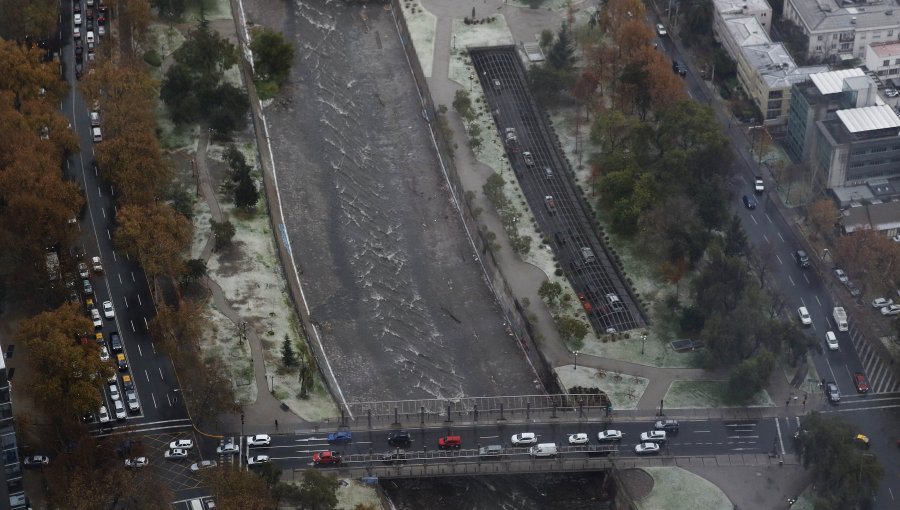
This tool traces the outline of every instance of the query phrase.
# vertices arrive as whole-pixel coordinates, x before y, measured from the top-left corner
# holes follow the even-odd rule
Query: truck
[[[844,332],[848,331],[847,313],[843,307],[834,307],[833,312],[833,317],[836,323],[838,330]]]

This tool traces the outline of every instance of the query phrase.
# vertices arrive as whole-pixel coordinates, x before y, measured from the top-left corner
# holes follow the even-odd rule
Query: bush
[[[143,58],[147,64],[157,68],[161,66],[162,62],[161,58],[159,54],[156,50],[151,49],[144,53]]]

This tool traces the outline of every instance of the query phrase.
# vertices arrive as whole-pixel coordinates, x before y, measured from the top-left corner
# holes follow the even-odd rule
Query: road
[[[814,351],[811,356],[819,376],[837,383],[843,398],[838,406],[827,405],[823,392],[813,391],[808,397],[811,401],[803,404],[804,397],[798,387],[797,399],[785,404],[837,413],[843,418],[859,426],[860,432],[874,438],[872,450],[885,466],[887,474],[876,495],[879,508],[893,508],[896,504],[895,496],[900,495],[900,460],[897,455],[897,446],[891,443],[898,438],[896,418],[892,423],[887,412],[865,411],[861,409],[895,410],[900,404],[900,385],[881,360],[874,356],[861,338],[852,335],[854,320],[888,320],[865,308],[853,306],[849,294],[841,291],[840,295],[846,302],[837,303],[833,301],[823,278],[833,278],[831,274],[819,275],[812,268],[802,269],[797,262],[795,252],[804,247],[786,221],[793,221],[793,215],[786,220],[771,194],[776,186],[771,176],[759,166],[750,149],[748,126],[736,123],[727,114],[720,103],[711,101],[708,82],[700,80],[696,70],[689,67],[685,87],[694,100],[712,105],[731,142],[736,157],[733,163],[734,182],[732,211],[740,217],[749,241],[760,254],[772,255],[768,278],[784,297],[786,320],[797,320],[797,308],[806,306],[814,322],[805,332],[823,346],[822,352]],[[767,190],[758,198],[759,207],[751,211],[742,205],[741,197],[746,194],[753,195],[753,184],[757,174],[764,178]],[[834,323],[832,311],[834,306],[846,306],[852,331],[840,333]],[[659,37],[659,49],[682,63],[686,62],[674,40]],[[872,391],[864,395],[858,395],[853,379],[855,371],[869,374]],[[829,351],[824,344],[825,331],[835,331],[840,347],[838,351]],[[646,20],[652,26],[659,21],[651,11]],[[864,354],[862,361],[857,349]],[[894,434],[884,438],[885,432]],[[810,252],[811,257],[820,256]]]

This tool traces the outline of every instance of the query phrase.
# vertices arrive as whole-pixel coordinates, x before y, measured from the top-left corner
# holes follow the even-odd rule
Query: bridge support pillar
[[[557,406],[554,402],[552,413],[552,414],[551,418],[555,419],[558,417],[557,414]]]
[[[530,420],[530,402],[526,403],[526,421],[529,420]]]
[[[478,420],[478,409],[477,404],[474,405],[473,414],[473,418],[476,423]]]
[[[372,428],[372,413],[371,409],[368,409],[367,411],[367,415],[368,427],[371,431]]]
[[[451,404],[448,404],[447,407],[447,417],[445,421],[447,423],[449,423],[453,421],[452,419],[451,410]]]
[[[393,425],[395,426],[399,426],[398,412],[398,408],[396,406],[394,409],[394,421]]]
[[[500,403],[500,415],[499,420],[504,421],[505,421],[504,412],[504,404],[502,403]]]
[[[424,426],[425,420],[425,406],[420,406],[420,423],[423,427]]]

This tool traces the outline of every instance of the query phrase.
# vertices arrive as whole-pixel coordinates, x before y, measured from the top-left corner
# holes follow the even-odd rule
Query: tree
[[[308,469],[303,472],[303,479],[300,487],[299,502],[301,507],[307,510],[332,510],[336,508],[338,501],[336,493],[339,486],[339,480],[333,476],[327,475],[312,469]]]
[[[209,488],[216,502],[217,509],[226,510],[268,510],[275,508],[275,504],[265,480],[251,472],[242,470],[229,466],[222,466],[201,472],[202,478]]]
[[[210,220],[211,230],[215,239],[214,250],[217,251],[230,246],[233,238],[236,232],[234,225],[228,220],[221,222]]]
[[[580,349],[583,343],[584,338],[587,334],[589,330],[587,325],[582,321],[570,316],[561,316],[556,318],[556,326],[561,339],[575,350]]]
[[[207,275],[208,271],[206,260],[202,259],[192,259],[185,261],[184,265],[185,265],[182,275],[182,283],[187,284],[195,282],[201,279]]]
[[[840,214],[833,200],[829,198],[822,198],[810,205],[807,210],[807,214],[812,225],[816,233],[826,239],[832,239],[835,231],[835,225],[839,220]]]
[[[776,365],[776,360],[773,354],[764,350],[753,357],[745,360],[732,370],[727,386],[729,396],[735,403],[745,403],[766,386],[770,376]]]
[[[747,236],[739,217],[734,213],[725,233],[723,250],[724,256],[735,257],[741,257],[747,255],[749,247]]]
[[[178,276],[183,269],[182,256],[191,241],[191,224],[166,203],[155,203],[148,205],[130,205],[121,208],[117,216],[118,226],[114,240],[118,249],[137,259],[149,276],[164,275]]]
[[[727,312],[735,310],[747,286],[749,276],[746,264],[739,258],[726,256],[718,249],[713,249],[708,263],[699,272],[693,282],[693,290],[696,304],[707,310]]]
[[[539,296],[550,304],[555,304],[557,299],[559,298],[562,293],[562,287],[558,282],[543,281],[538,291]]]
[[[884,474],[884,469],[874,454],[863,451],[855,439],[859,431],[838,417],[813,412],[801,418],[800,430],[795,439],[796,446],[803,466],[811,470],[818,497],[815,508],[866,508],[865,502],[870,502]]]
[[[27,383],[22,386],[56,424],[72,422],[73,417],[80,416],[87,410],[99,408],[100,402],[97,378],[105,379],[114,373],[111,366],[99,359],[99,346],[93,339],[93,324],[81,314],[77,304],[66,304],[61,307],[21,321],[15,335],[16,342],[24,344],[29,365],[41,369],[32,371]],[[86,344],[76,342],[78,334],[90,335]]]
[[[250,210],[254,208],[259,199],[259,191],[258,191],[255,183],[249,175],[245,175],[238,183],[234,190],[234,201],[236,207],[246,210]]]
[[[254,29],[251,45],[254,61],[254,70],[258,78],[263,81],[272,81],[280,85],[287,80],[294,57],[294,46],[286,40],[282,34],[266,29]]]
[[[208,319],[201,307],[189,301],[182,301],[176,309],[161,303],[157,305],[157,312],[155,316],[149,323],[150,336],[157,350],[164,353],[170,357],[175,358],[180,350],[188,350],[196,352],[199,348],[199,342],[208,325]]]
[[[564,22],[557,34],[556,40],[553,44],[547,57],[547,63],[553,68],[559,71],[567,72],[572,70],[575,62],[575,50],[569,29],[568,24]]]
[[[0,18],[0,38],[7,38],[10,42],[27,39],[33,41],[49,38],[56,32],[59,12],[59,3],[53,0],[36,0],[25,2],[18,0],[0,0],[0,10],[3,14]],[[10,69],[4,66],[3,69]]]
[[[200,106],[207,112],[206,117],[212,129],[226,135],[242,127],[246,121],[250,106],[248,97],[242,90],[229,83],[222,83],[208,94],[201,97]]]
[[[158,11],[161,16],[169,18],[177,18],[181,16],[185,10],[187,4],[187,0],[152,0],[151,3]]]
[[[286,333],[282,344],[282,361],[284,365],[288,367],[292,367],[297,364],[297,360],[296,355],[293,349],[291,340]]]

